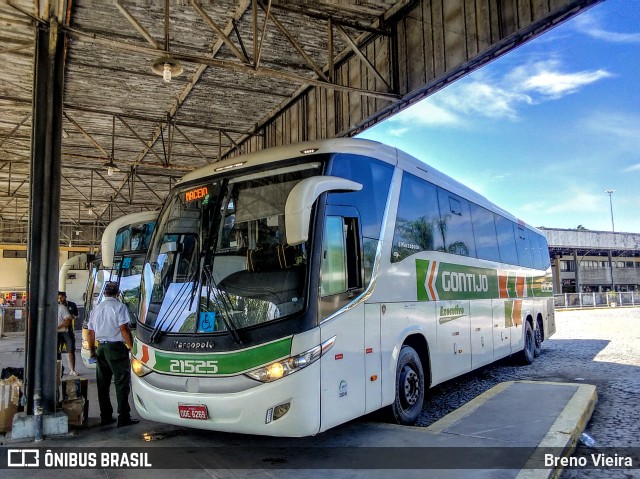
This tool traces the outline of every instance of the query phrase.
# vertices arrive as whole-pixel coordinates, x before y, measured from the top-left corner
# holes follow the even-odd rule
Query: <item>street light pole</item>
[[[613,239],[615,245],[615,232],[613,212],[612,203],[612,195],[616,190],[610,189],[604,191],[609,195],[610,203],[610,210],[612,227]],[[611,291],[615,293],[615,283],[613,266],[612,255],[613,252],[610,249],[609,254],[609,263],[611,275]]]
[[[609,195],[610,203],[610,209],[612,228],[612,232],[615,233],[614,221],[612,203],[612,194],[616,191],[611,189],[604,192]]]

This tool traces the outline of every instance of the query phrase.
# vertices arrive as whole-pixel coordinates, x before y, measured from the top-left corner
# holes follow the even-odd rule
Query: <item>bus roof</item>
[[[305,154],[316,154],[347,153],[372,157],[398,167],[405,171],[444,188],[453,193],[474,203],[533,230],[537,229],[525,223],[473,190],[422,161],[402,151],[379,142],[370,140],[350,138],[339,138],[303,142],[283,146],[270,148],[247,154],[238,156],[208,165],[187,174],[178,181],[177,185],[216,175],[233,168],[239,170],[273,162],[298,157]]]

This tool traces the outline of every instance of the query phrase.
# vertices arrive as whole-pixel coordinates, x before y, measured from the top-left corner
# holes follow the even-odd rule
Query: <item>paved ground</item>
[[[419,420],[419,425],[429,425],[483,392],[504,381],[517,380],[538,380],[568,382],[581,382],[597,385],[598,403],[585,432],[595,440],[596,447],[640,447],[640,308],[612,308],[608,309],[573,311],[556,311],[557,330],[555,335],[543,344],[543,352],[531,366],[513,366],[507,359],[434,388]],[[560,479],[615,477],[640,477],[640,470],[624,474],[620,471],[582,470],[566,469]],[[585,452],[586,448],[582,445],[577,452]]]

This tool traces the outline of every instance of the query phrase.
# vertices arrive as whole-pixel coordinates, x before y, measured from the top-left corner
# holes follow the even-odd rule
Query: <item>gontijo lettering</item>
[[[485,274],[477,274],[460,272],[444,271],[441,276],[442,280],[442,289],[447,292],[452,291],[456,292],[460,291],[469,292],[487,292],[489,289],[489,285],[488,276]]]

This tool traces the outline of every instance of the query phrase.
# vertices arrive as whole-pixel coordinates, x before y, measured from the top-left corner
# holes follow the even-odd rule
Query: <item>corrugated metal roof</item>
[[[373,25],[398,2],[380,0],[336,2],[257,2],[257,35],[254,35],[254,12],[251,0],[218,0],[194,6],[191,2],[168,2],[169,30],[165,31],[165,2],[97,1],[69,1],[64,96],[63,141],[62,222],[109,222],[109,218],[157,207],[177,178],[194,169],[218,160],[251,134],[296,95],[306,79],[316,79],[328,65],[327,26],[328,16],[355,38]],[[35,22],[28,15],[39,16],[32,0],[14,0],[0,3],[0,58],[4,62],[0,72],[0,190],[0,215],[5,226],[12,221],[26,220],[28,213],[31,112]],[[215,59],[219,66],[206,66],[197,62],[181,61],[184,72],[167,83],[151,71],[152,62],[168,51],[176,55]],[[339,34],[334,36],[336,58],[350,50]],[[113,160],[121,170],[108,177],[103,165],[111,155],[113,143]],[[235,48],[230,47],[209,23],[221,28]],[[97,217],[90,214],[85,206],[89,203],[96,205]],[[307,59],[295,47],[303,49]]]

